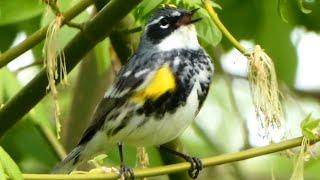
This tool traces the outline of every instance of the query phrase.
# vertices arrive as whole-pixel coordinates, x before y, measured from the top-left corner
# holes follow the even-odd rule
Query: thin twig
[[[66,22],[66,25],[72,28],[75,28],[81,30],[79,31],[83,31],[85,24],[83,23],[77,23],[73,22],[69,21],[71,22]]]
[[[38,61],[34,62],[25,66],[19,68],[14,71],[16,73],[22,71],[31,67],[38,66],[43,66],[43,62],[41,61]]]
[[[57,0],[43,0],[43,2],[47,4],[51,9],[54,14],[58,17],[62,17],[64,20],[64,15],[60,9],[57,4]],[[76,23],[69,21],[68,22],[64,21],[65,24],[70,27],[78,29],[82,31],[83,31],[84,27],[84,24],[82,23]]]
[[[260,156],[277,152],[296,147],[301,145],[303,137],[298,137],[300,138],[296,138],[277,143],[262,147],[250,149],[234,153],[225,154],[217,156],[212,157],[204,158],[202,160],[204,167],[208,167],[218,165],[235,162]],[[117,179],[119,174],[113,173],[107,173],[105,174],[87,174],[65,175],[60,175],[38,174],[24,174],[24,180],[67,180],[96,179],[94,180],[103,179]],[[191,166],[189,162],[180,163],[158,167],[142,169],[135,169],[134,173],[136,178],[145,177],[157,176],[167,174],[188,170]],[[319,142],[320,137],[312,142],[313,143]]]
[[[43,0],[43,2],[50,6],[51,10],[53,11],[56,16],[58,16],[62,13],[61,12],[57,4],[57,0]]]

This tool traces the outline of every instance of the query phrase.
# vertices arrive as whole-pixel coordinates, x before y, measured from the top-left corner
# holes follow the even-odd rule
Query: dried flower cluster
[[[271,58],[263,51],[259,45],[257,45],[254,50],[249,57],[249,82],[251,90],[251,93],[256,114],[260,124],[260,133],[262,137],[266,138],[271,141],[273,141],[271,136],[274,135],[271,133],[282,129],[282,111],[281,104],[279,98],[279,93],[277,79],[275,70],[274,65]]]
[[[50,23],[46,36],[46,38],[43,51],[44,57],[44,65],[47,71],[48,82],[49,82],[47,89],[51,91],[51,94],[53,98],[54,104],[54,108],[57,133],[57,137],[60,138],[59,134],[61,130],[61,126],[59,122],[60,110],[58,100],[58,91],[56,85],[56,81],[59,77],[63,84],[67,84],[67,73],[64,54],[59,47],[58,40],[58,36],[60,28],[64,19],[62,15],[57,15],[53,22],[51,23]]]

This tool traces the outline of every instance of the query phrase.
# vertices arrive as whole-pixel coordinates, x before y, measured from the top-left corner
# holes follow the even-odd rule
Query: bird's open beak
[[[177,24],[176,22],[177,26],[187,25],[195,23],[201,20],[203,18],[192,19],[192,17],[195,13],[195,12],[199,10],[199,8],[197,8],[192,10],[188,12],[187,12],[180,16],[180,18],[177,22]]]

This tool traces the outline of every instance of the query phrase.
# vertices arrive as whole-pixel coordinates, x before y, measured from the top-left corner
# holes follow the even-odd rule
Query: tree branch
[[[16,46],[10,49],[9,49],[0,55],[0,68],[4,66],[14,59],[16,58],[42,41],[46,36],[46,35],[49,25],[48,25],[43,28],[37,31],[31,35],[26,39]],[[69,10],[64,13],[63,12],[64,20],[63,25],[64,23],[69,21],[75,17],[96,1],[97,0],[82,0],[84,1],[79,1],[79,3],[74,6]]]
[[[65,54],[66,64],[67,68],[67,72],[70,72],[75,66],[86,54],[91,49],[99,42],[109,35],[111,31],[113,26],[116,24],[138,4],[142,0],[113,0],[106,5],[95,17],[86,24],[84,30],[78,33],[68,44],[63,50]],[[10,128],[29,111],[45,96],[47,92],[46,88],[48,83],[47,77],[45,69],[44,69],[33,79],[8,102],[0,109],[0,137],[2,137],[9,128]]]
[[[234,153],[225,154],[213,157],[203,158],[202,161],[205,167],[213,166],[218,165],[235,162],[252,158],[281,151],[299,146],[301,145],[303,136],[298,138],[296,138],[277,143],[262,147],[254,148]],[[38,174],[24,174],[24,179],[27,180],[68,180],[91,179],[96,179],[94,180],[103,179],[117,179],[118,175],[115,173],[108,173],[104,174],[87,174],[65,175],[60,175]],[[134,173],[136,178],[156,176],[173,173],[175,172],[188,170],[190,167],[190,163],[186,162],[181,163],[152,168],[140,169],[135,169]],[[320,138],[319,138],[310,143],[315,143],[320,141]]]

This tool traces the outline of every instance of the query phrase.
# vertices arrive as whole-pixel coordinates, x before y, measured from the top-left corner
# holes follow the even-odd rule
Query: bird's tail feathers
[[[55,166],[52,171],[53,174],[68,174],[73,170],[79,165],[82,158],[80,158],[81,154],[81,153],[84,149],[85,146],[81,146],[81,145],[75,148],[68,154],[66,158]]]

